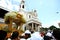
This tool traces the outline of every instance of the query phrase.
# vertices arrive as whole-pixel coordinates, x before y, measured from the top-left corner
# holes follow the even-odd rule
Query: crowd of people
[[[51,32],[52,31],[47,31],[47,33],[43,32],[37,32],[26,30],[23,34],[19,36],[19,32],[15,31],[13,32],[10,38],[5,37],[7,36],[7,32],[2,30],[0,30],[0,40],[60,40],[60,29],[55,29]]]

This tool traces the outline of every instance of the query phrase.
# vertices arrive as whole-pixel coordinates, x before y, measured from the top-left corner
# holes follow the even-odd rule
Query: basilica
[[[24,10],[25,8],[25,2],[26,1],[22,0],[19,6],[20,6],[19,11],[18,12],[23,15],[26,21],[26,22],[27,23],[23,24],[22,28],[23,26],[23,30],[31,30],[36,31],[40,31],[41,26],[42,28],[42,23],[40,22],[38,18],[37,11],[36,10],[28,11]],[[0,6],[0,26],[1,24],[4,25],[5,24],[4,19],[4,15],[9,12],[13,10],[9,10],[8,8],[4,9],[6,8]]]

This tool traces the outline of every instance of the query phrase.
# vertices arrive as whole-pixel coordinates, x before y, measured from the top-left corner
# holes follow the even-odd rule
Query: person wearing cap
[[[27,30],[23,33],[24,37],[24,38],[19,39],[21,40],[30,40],[31,34],[32,33],[28,30]]]
[[[27,39],[31,37],[31,32],[28,30],[26,30],[25,33],[25,39]]]
[[[47,33],[47,34],[44,35],[44,40],[51,40],[52,38],[52,33],[50,33],[50,29]]]

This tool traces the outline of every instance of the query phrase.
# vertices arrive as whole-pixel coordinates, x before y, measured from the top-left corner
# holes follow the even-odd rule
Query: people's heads
[[[25,33],[25,39],[32,37],[31,36],[31,32],[28,30],[26,30]]]
[[[7,34],[7,32],[2,30],[0,30],[0,40],[4,40],[6,38]]]
[[[46,36],[52,37],[52,34],[51,33],[47,33]]]
[[[19,34],[17,31],[14,31],[12,34],[11,39],[13,39],[18,38]]]
[[[53,31],[53,35],[56,39],[60,40],[60,29],[54,29]]]
[[[43,32],[40,33],[42,37],[46,34]]]
[[[26,34],[31,34],[31,33],[28,29],[27,31],[26,29],[25,34],[28,33]]]
[[[35,33],[33,32],[35,31],[31,31],[31,34]]]

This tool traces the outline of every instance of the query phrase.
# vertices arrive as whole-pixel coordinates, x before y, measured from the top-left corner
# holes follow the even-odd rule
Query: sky
[[[38,18],[41,23],[42,23],[42,27],[48,27],[52,25],[56,25],[54,26],[58,27],[58,22],[60,22],[60,0],[25,0],[25,9],[29,11],[31,11],[33,9],[37,10]],[[3,1],[5,0],[0,0],[0,6],[2,6],[11,10],[13,10],[18,11],[19,9],[19,7],[21,0],[7,0]]]

